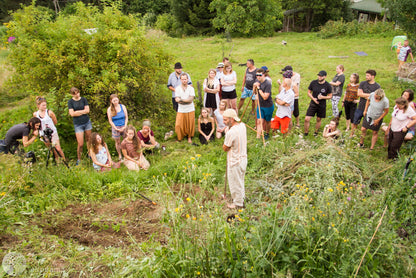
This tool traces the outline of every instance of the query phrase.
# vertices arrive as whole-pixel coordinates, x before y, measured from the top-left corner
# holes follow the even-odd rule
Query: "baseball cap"
[[[175,63],[174,69],[182,69],[182,66],[180,62],[176,62],[178,63]]]
[[[224,63],[220,62],[219,64],[218,62],[217,68],[224,68]]]
[[[321,76],[327,76],[327,72],[323,70],[322,70],[316,75]]]
[[[223,116],[223,117],[227,117],[232,118],[236,121],[239,122],[240,120],[237,115],[236,111],[233,109],[228,109],[224,111]]]
[[[282,72],[288,71],[289,70],[293,71],[293,70],[292,66],[288,65],[284,67],[281,71]]]
[[[266,66],[262,66],[261,69],[263,69],[265,72],[268,71],[268,67]]]

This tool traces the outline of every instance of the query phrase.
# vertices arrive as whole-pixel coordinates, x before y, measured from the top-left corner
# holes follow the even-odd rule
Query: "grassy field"
[[[87,158],[81,166],[67,169],[62,165],[45,167],[45,149],[39,141],[30,147],[42,159],[30,169],[13,157],[0,156],[0,259],[11,251],[24,255],[27,266],[22,277],[353,277],[358,270],[358,277],[413,277],[415,270],[415,208],[414,167],[411,163],[406,179],[402,178],[407,157],[414,151],[411,142],[402,149],[402,155],[397,162],[386,161],[386,153],[380,138],[375,151],[356,148],[358,138],[341,140],[336,144],[328,144],[320,137],[299,138],[303,130],[294,130],[291,135],[270,140],[266,147],[248,130],[248,166],[246,176],[246,208],[239,211],[228,210],[220,196],[224,191],[225,157],[220,139],[207,146],[194,147],[184,143],[175,143],[173,138],[163,142],[161,133],[156,136],[168,150],[146,155],[151,164],[150,170],[134,173],[122,169],[103,174],[93,170]],[[240,85],[245,67],[237,66],[252,57],[257,66],[268,66],[273,80],[273,96],[277,93],[276,79],[280,77],[279,70],[290,63],[301,76],[301,123],[308,104],[306,88],[320,70],[326,70],[331,80],[338,64],[344,64],[347,76],[356,71],[363,78],[367,69],[376,69],[376,79],[386,91],[391,106],[406,85],[395,81],[396,61],[394,53],[390,51],[390,38],[319,39],[314,33],[297,34],[283,33],[271,38],[233,39],[230,43],[219,37],[171,39],[154,31],[150,36],[159,36],[176,61],[180,61],[195,83],[204,79],[211,68],[221,61],[223,54],[231,58]],[[27,103],[11,109],[4,106],[0,112],[0,138],[10,125],[27,120],[35,106]],[[152,118],[154,124],[170,129],[173,122]],[[73,142],[64,142],[64,152],[74,147]],[[137,193],[145,194],[158,204],[153,205]],[[369,56],[357,56],[354,51],[365,51]],[[360,261],[368,246],[368,252],[359,270]],[[378,227],[377,233],[370,245],[370,240]],[[342,59],[327,56],[349,56]],[[7,277],[6,272],[0,272],[0,277]],[[287,47],[281,44],[282,40],[288,41]]]

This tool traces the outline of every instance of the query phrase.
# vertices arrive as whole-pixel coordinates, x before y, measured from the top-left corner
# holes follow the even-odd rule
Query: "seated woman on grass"
[[[217,126],[216,133],[216,138],[220,139],[221,138],[224,133],[224,136],[227,129],[227,127],[224,123],[223,116],[224,111],[227,109],[227,100],[221,100],[219,107],[220,108],[214,111],[215,120],[216,128]]]
[[[88,146],[89,154],[93,162],[93,167],[98,171],[102,172],[111,170],[111,168],[120,168],[120,163],[114,163],[111,158],[107,145],[104,141],[99,133],[95,132],[91,134],[91,138],[88,141]]]
[[[141,145],[140,140],[137,135],[135,128],[130,125],[126,128],[126,137],[121,144],[121,148],[124,158],[123,164],[130,170],[140,171],[140,169],[147,170],[150,166],[149,162],[145,158],[141,151]]]
[[[327,142],[332,142],[337,139],[338,139],[341,134],[340,130],[338,128],[339,122],[339,118],[335,118],[331,120],[329,124],[324,127],[323,136],[326,140],[327,138]]]
[[[201,113],[198,119],[198,125],[199,137],[201,144],[208,144],[208,141],[212,141],[216,138],[213,135],[213,134],[215,130],[215,122],[214,120],[210,115],[209,109],[205,107],[201,109]]]
[[[157,150],[160,146],[160,145],[155,139],[153,131],[151,129],[151,124],[150,120],[145,119],[147,120],[144,120],[142,125],[142,129],[137,132],[137,135],[140,139],[141,143],[141,147],[142,147],[146,149],[151,149],[156,148]]]

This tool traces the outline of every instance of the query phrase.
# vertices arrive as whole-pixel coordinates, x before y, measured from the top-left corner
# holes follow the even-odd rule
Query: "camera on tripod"
[[[54,131],[51,128],[47,127],[43,130],[43,136],[46,141],[46,142],[51,143],[52,141],[52,136]]]

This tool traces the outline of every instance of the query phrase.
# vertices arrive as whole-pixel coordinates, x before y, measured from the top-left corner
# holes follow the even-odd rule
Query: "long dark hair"
[[[126,135],[130,129],[131,130],[134,132],[133,141],[134,150],[137,152],[139,149],[140,151],[141,146],[140,144],[140,140],[137,135],[136,130],[132,125],[128,125],[130,126],[127,126],[126,131]]]
[[[41,120],[40,119],[36,117],[32,117],[27,124],[29,127],[29,133],[32,129],[33,131],[36,124],[40,124],[41,122]]]
[[[114,98],[118,98],[118,95],[116,94],[111,94],[110,97],[110,110],[113,117],[117,115],[116,108],[114,104],[113,105],[112,101]]]
[[[101,137],[101,143],[104,147],[105,145],[105,143],[103,138],[100,133],[94,132],[91,135],[90,140],[88,142],[88,149],[93,150],[94,153],[97,154],[99,152],[98,147],[99,144],[97,140],[97,135]]]

